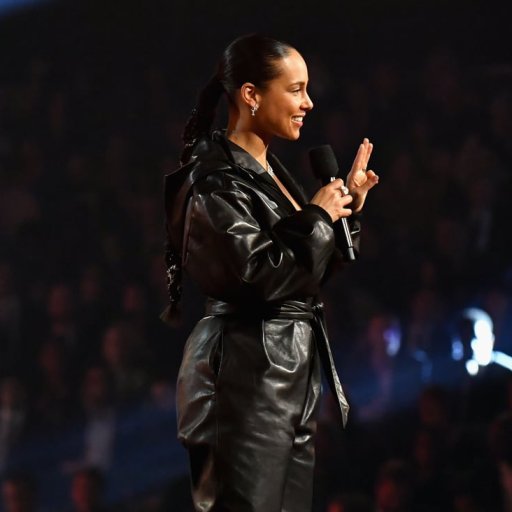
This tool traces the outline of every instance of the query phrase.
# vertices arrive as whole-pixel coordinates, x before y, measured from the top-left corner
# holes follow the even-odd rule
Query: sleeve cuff
[[[331,227],[333,224],[331,217],[325,209],[315,204],[307,203],[302,209],[316,212],[321,216],[323,220],[329,224]]]

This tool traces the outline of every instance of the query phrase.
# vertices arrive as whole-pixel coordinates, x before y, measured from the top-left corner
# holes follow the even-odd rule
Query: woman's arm
[[[269,229],[263,229],[257,217],[251,194],[241,186],[226,188],[219,186],[217,177],[210,176],[196,185],[189,204],[185,229],[183,266],[209,296],[229,301],[240,299],[248,299],[258,301],[278,301],[293,298],[301,298],[316,295],[334,249],[334,236],[331,217],[324,209],[316,205],[307,205],[303,209],[280,220]]]

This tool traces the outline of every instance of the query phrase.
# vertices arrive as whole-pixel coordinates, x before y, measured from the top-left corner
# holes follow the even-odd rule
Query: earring
[[[257,111],[259,107],[256,105],[255,105],[251,107],[251,116],[255,116]]]

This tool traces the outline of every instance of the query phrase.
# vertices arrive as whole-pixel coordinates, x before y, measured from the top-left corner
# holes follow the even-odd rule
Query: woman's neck
[[[228,125],[227,134],[228,139],[241,147],[257,160],[264,169],[267,169],[267,149],[268,145],[259,135],[252,131],[237,129],[231,129]]]

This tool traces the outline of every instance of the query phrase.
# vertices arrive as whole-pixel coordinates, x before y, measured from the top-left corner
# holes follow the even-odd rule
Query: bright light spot
[[[400,328],[396,326],[392,326],[385,330],[383,335],[386,342],[386,352],[388,356],[394,357],[398,352],[400,348],[401,342],[401,335]]]
[[[471,359],[466,362],[466,369],[468,373],[472,376],[476,376],[477,375],[479,370],[479,366],[477,362],[473,359]]]
[[[486,319],[480,319],[475,322],[474,327],[475,336],[480,339],[485,340],[489,340],[492,344],[494,340],[494,336],[492,331],[493,327],[492,323]]]
[[[493,330],[493,323],[491,318],[489,314],[482,309],[474,308],[468,308],[463,311],[464,317],[474,322],[476,329],[476,324],[480,322],[480,321],[485,322],[488,326],[491,333]],[[485,327],[480,326],[479,329],[485,329]]]
[[[491,343],[488,339],[474,338],[471,343],[471,347],[473,351],[473,358],[477,361],[480,366],[486,366],[492,361],[493,345],[492,340]]]
[[[511,371],[512,371],[512,357],[502,352],[497,351],[493,351],[495,338],[493,332],[493,323],[489,314],[482,310],[477,308],[468,308],[463,311],[463,316],[467,319],[473,322],[473,338],[470,343],[473,354],[472,358],[466,362],[466,368],[468,373],[473,376],[478,374],[480,367],[488,365],[493,362]],[[463,358],[464,346],[459,338],[452,339],[452,359],[459,360]]]
[[[493,361],[497,364],[511,371],[512,371],[512,357],[502,352],[496,351],[494,352],[493,353]]]
[[[493,324],[492,320],[488,313],[478,308],[467,308],[463,313],[465,317],[474,322],[473,325],[474,337],[471,342],[471,346],[473,353],[473,357],[480,366],[487,366],[492,360],[493,347],[494,343]]]

